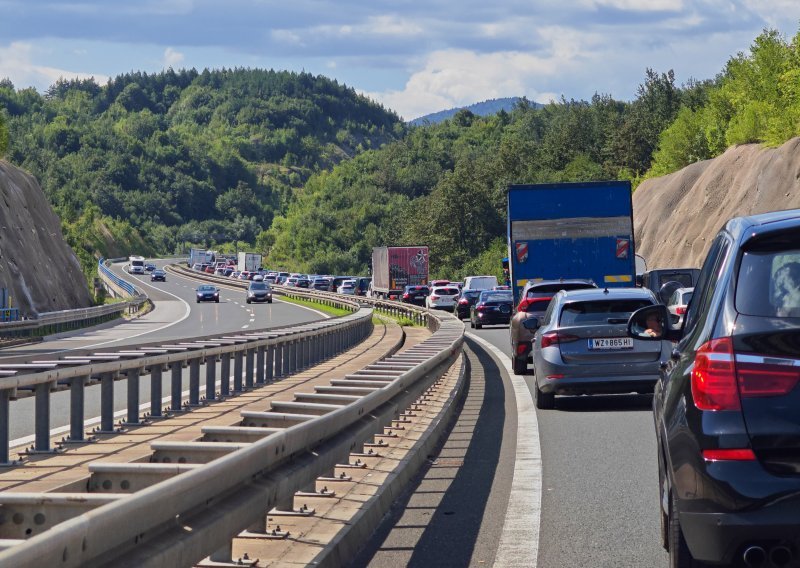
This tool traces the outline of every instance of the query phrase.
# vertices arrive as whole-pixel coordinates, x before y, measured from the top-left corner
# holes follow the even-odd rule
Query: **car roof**
[[[551,286],[555,284],[590,284],[596,286],[596,284],[590,279],[571,278],[569,279],[555,279],[551,280],[529,281],[524,285],[524,291],[540,286]]]
[[[604,289],[596,288],[566,291],[561,291],[557,293],[563,295],[564,300],[575,301],[586,301],[599,300],[608,298],[619,299],[647,299],[655,301],[653,293],[649,289],[632,287],[623,287],[621,288],[608,288]]]
[[[795,227],[800,223],[800,209],[790,209],[759,214],[732,218],[725,224],[724,229],[737,239],[749,240],[762,234],[778,230]]]

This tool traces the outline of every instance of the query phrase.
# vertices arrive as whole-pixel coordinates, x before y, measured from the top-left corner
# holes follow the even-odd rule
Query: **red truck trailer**
[[[406,285],[428,285],[428,246],[407,246],[405,247],[377,247],[373,249],[372,258],[372,280],[370,292],[371,297],[389,298],[393,296],[399,296]]]

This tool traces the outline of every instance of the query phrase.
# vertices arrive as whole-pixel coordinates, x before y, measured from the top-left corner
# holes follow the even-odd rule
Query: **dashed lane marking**
[[[510,496],[494,566],[499,568],[514,567],[537,568],[541,512],[542,478],[542,461],[537,418],[532,397],[524,378],[514,374],[510,358],[499,349],[484,339],[472,333],[465,334],[494,354],[506,368],[514,391],[517,409],[517,433],[516,456]]]

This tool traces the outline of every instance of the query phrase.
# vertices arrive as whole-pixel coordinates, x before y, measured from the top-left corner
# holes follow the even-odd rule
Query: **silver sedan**
[[[543,318],[531,318],[522,323],[529,329],[535,329],[532,355],[536,386],[535,393],[537,408],[554,408],[555,395],[572,395],[602,393],[651,393],[659,376],[660,362],[668,360],[672,347],[669,341],[656,342],[633,339],[627,335],[627,322],[630,314],[640,308],[658,303],[651,291],[641,288],[615,288],[566,291],[557,292]]]

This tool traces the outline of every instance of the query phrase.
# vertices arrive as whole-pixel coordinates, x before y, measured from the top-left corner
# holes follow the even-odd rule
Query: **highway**
[[[512,484],[518,440],[516,434],[519,419],[511,378],[508,327],[492,326],[467,333],[470,387],[462,410],[439,454],[430,457],[430,463],[371,539],[353,565],[373,567],[447,565],[461,566],[616,567],[667,567],[668,555],[660,546],[657,489],[656,445],[650,408],[651,396],[629,395],[557,398],[555,410],[535,410],[541,459],[541,513],[537,516],[536,503],[526,502],[537,489],[534,483],[524,485],[516,496]],[[504,552],[501,529],[507,524],[514,534],[538,535],[537,543],[511,543]],[[524,376],[520,386],[532,400],[533,375]],[[522,430],[523,442],[537,433]]]
[[[194,290],[197,284],[191,280],[169,273],[166,282],[150,282],[150,275],[141,276],[123,274],[120,265],[115,265],[113,271],[146,292],[156,305],[152,312],[132,321],[122,322],[118,320],[89,330],[60,334],[45,338],[44,342],[3,350],[0,359],[61,354],[69,350],[113,347],[259,329],[296,325],[328,317],[320,312],[275,299],[272,304],[245,304],[245,291],[231,287],[221,287],[220,303],[196,303]],[[12,401],[10,426],[12,447],[32,443],[34,428],[34,397]],[[69,415],[69,391],[51,393],[51,428],[58,433],[68,433]],[[100,387],[96,386],[86,389],[85,416],[90,421],[100,413]],[[124,379],[115,382],[115,411],[123,412],[126,407],[126,383]],[[149,379],[145,377],[140,383],[140,401],[150,401]],[[184,375],[184,390],[188,388],[188,370]],[[142,404],[143,411],[149,404]]]

